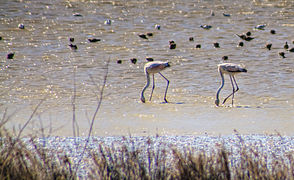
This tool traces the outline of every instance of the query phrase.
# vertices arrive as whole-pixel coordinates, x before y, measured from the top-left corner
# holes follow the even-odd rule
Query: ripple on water
[[[106,70],[106,61],[110,58],[107,81],[102,104],[96,120],[95,129],[98,134],[106,134],[140,133],[143,128],[152,134],[161,132],[169,134],[233,133],[233,128],[252,133],[280,131],[292,134],[293,130],[287,127],[292,127],[293,114],[291,110],[294,104],[293,77],[293,53],[284,51],[283,46],[286,41],[290,44],[293,24],[290,23],[293,18],[293,1],[232,1],[212,1],[195,2],[190,0],[173,3],[169,1],[143,2],[134,1],[122,2],[79,1],[65,2],[58,0],[50,3],[38,1],[15,2],[9,1],[1,3],[0,34],[0,54],[2,58],[0,64],[0,105],[0,116],[9,107],[11,113],[17,110],[10,127],[23,123],[41,99],[45,99],[44,105],[40,107],[40,117],[48,128],[52,126],[59,135],[72,135],[71,126],[65,126],[73,121],[73,103],[76,105],[77,120],[82,132],[87,129],[97,106]],[[222,107],[216,108],[214,104],[215,93],[220,84],[220,79],[217,69],[217,64],[221,63],[224,56],[229,56],[226,61],[245,65],[249,72],[236,77],[240,90],[235,94],[234,107],[230,107],[230,100]],[[147,56],[158,60],[171,62],[171,68],[162,72],[170,81],[167,97],[169,103],[161,104],[166,83],[159,75],[155,75],[156,86],[152,101],[144,104],[140,103],[140,94],[146,80],[143,69]],[[252,33],[253,40],[244,42],[244,47],[236,47],[241,39],[235,35],[248,32]],[[229,77],[225,77],[225,86],[221,94],[222,99],[232,91]],[[75,37],[74,44],[78,46],[77,51],[72,51],[69,47],[68,37]],[[149,32],[154,33],[148,40],[139,38],[138,34]],[[88,43],[88,37],[102,38],[100,43]],[[259,24],[267,24],[265,30],[252,30]],[[31,125],[36,129],[41,128],[36,117]],[[176,49],[169,49],[169,43],[172,39],[177,45]],[[273,48],[269,52],[265,47],[265,43],[273,43]],[[11,52],[16,52],[13,60],[4,58]],[[212,25],[212,29],[206,30],[199,27],[204,24]],[[17,27],[22,22],[26,27],[23,31]],[[218,42],[221,48],[214,48],[213,42]],[[131,57],[137,59],[136,65],[130,62]],[[283,60],[279,54],[283,50],[286,54]],[[103,23],[108,19],[112,22],[109,26]],[[229,13],[231,17],[224,17],[222,13]],[[145,91],[149,98],[151,88]],[[159,30],[153,27],[157,24],[161,25]],[[73,16],[74,13],[80,13],[81,17]],[[190,42],[188,37],[193,37],[194,41]],[[122,64],[117,64],[118,59],[122,60]],[[201,48],[196,48],[196,44],[201,44]],[[211,17],[211,10],[216,15]],[[271,34],[273,28],[277,33]],[[120,129],[119,125],[125,128]]]

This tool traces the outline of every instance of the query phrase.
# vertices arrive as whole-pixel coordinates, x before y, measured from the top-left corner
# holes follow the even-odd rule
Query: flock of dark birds
[[[255,39],[255,38],[251,36],[253,34],[249,31],[246,33],[240,34],[236,34],[241,40],[248,41]],[[153,36],[153,32],[147,32],[146,34],[142,33],[138,34],[138,37],[142,38],[147,40],[148,38]],[[70,43],[69,46],[72,50],[76,50],[78,49],[77,45],[73,44],[74,40],[74,38],[69,38]],[[285,42],[284,48],[285,50],[290,52],[294,52],[294,47],[290,48],[288,42]],[[176,49],[176,45],[175,41],[171,40],[169,42],[169,49]],[[255,29],[260,30],[265,30],[266,24],[256,25]],[[98,42],[102,40],[101,39],[95,38],[89,38],[88,41],[92,43]],[[212,26],[210,25],[204,24],[206,25],[200,25],[200,29],[201,28],[208,30],[212,28]],[[7,55],[7,59],[13,59],[15,53],[8,53]],[[270,51],[272,47],[272,43],[268,43],[264,46]],[[286,58],[285,54],[287,54],[283,51],[282,51],[278,53],[282,58]],[[220,48],[220,44],[218,42],[214,42],[213,44],[215,48]],[[245,42],[241,41],[238,43],[238,47],[243,47]],[[104,23],[104,24],[109,25],[111,25],[112,21],[108,19]],[[136,64],[137,60],[136,58],[131,58],[130,61],[135,64]],[[25,28],[24,24],[19,24],[18,27],[20,29],[25,29]],[[197,49],[201,49],[201,44],[196,44],[195,48]],[[161,26],[157,24],[156,23],[155,28],[155,29],[160,30]],[[153,59],[147,56],[146,60],[149,61],[153,61]],[[73,15],[78,17],[83,15],[77,13],[73,14]],[[270,32],[272,34],[276,34],[276,31],[272,29]],[[194,41],[194,37],[189,37],[189,41]],[[227,60],[229,56],[225,56],[221,59],[226,60]],[[223,16],[229,17],[231,15],[223,13]],[[122,60],[117,60],[117,63],[120,64],[122,63]],[[0,41],[3,39],[0,35]],[[214,16],[213,12],[211,16]],[[294,40],[292,42],[294,45]]]
[[[154,74],[158,73],[167,81],[167,85],[164,97],[165,104],[166,102],[167,104],[166,95],[169,83],[169,80],[163,76],[160,72],[161,71],[170,66],[168,62],[156,61],[150,57],[146,57],[147,63],[145,64],[144,69],[145,75],[146,73],[147,82],[144,88],[141,93],[141,100],[144,104],[145,101],[144,92],[150,84],[150,75],[153,75],[153,85],[151,94],[150,99],[151,101],[153,91],[155,86],[154,85]],[[234,77],[235,74],[242,72],[247,72],[247,70],[239,65],[231,63],[223,63],[218,65],[218,70],[220,73],[222,80],[221,86],[219,88],[216,95],[216,99],[215,104],[219,107],[219,91],[223,88],[224,82],[224,74],[228,74],[231,80],[233,91],[228,97],[227,96],[223,102],[223,105],[227,99],[232,95],[232,105],[233,103],[234,93],[239,90],[238,86]],[[239,34],[235,35],[241,39],[237,46],[242,47],[244,46],[244,42],[248,42],[253,40],[256,38],[251,36],[253,35],[249,30],[247,33]],[[285,52],[294,52],[294,47],[290,48],[288,42],[285,42],[283,49],[286,51],[281,51],[277,53],[283,58],[286,58]],[[138,34],[138,37],[147,40],[154,35],[152,32],[145,33]],[[75,52],[78,48],[76,44],[74,44],[75,39],[71,37],[69,39],[70,44],[68,46]],[[176,49],[176,44],[174,40],[169,40],[169,49]],[[253,28],[259,30],[265,30],[266,24],[260,24]],[[213,26],[205,24],[199,27],[205,30],[209,30]],[[87,40],[91,43],[95,43],[100,41],[102,39],[92,38]],[[13,59],[15,53],[7,53],[7,59]],[[272,46],[272,43],[268,43],[264,45],[266,49],[271,50]],[[112,21],[108,19],[103,23],[106,25],[111,25]],[[136,64],[138,60],[135,58],[130,58],[131,63]],[[213,43],[214,48],[220,48],[220,44],[217,42]],[[155,24],[155,29],[160,30],[161,26],[159,24]],[[20,29],[25,29],[24,24],[19,24],[18,27]],[[195,48],[200,49],[202,44],[196,44]],[[276,34],[276,31],[272,29],[270,32],[272,35]],[[192,42],[194,41],[194,37],[189,37],[189,41]],[[123,60],[117,60],[117,64],[122,64]],[[222,59],[224,60],[228,60],[228,56],[223,56]],[[82,16],[81,14],[77,13],[73,16]],[[228,17],[231,15],[223,13],[224,16]],[[0,41],[3,39],[0,35]],[[214,16],[214,12],[210,15]],[[294,39],[291,43],[294,44]],[[236,90],[234,86],[236,86]]]

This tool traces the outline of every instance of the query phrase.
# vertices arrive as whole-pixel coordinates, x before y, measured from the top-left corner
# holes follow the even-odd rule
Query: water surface
[[[292,47],[294,24],[294,2],[289,0],[273,1],[236,1],[232,0],[224,1],[209,0],[205,1],[146,1],[65,1],[17,0],[0,2],[0,36],[4,37],[0,42],[0,117],[10,117],[6,127],[18,131],[29,119],[38,103],[42,102],[25,130],[26,133],[67,136],[73,135],[73,102],[75,102],[75,112],[79,135],[87,135],[90,123],[97,106],[101,88],[107,67],[109,71],[101,107],[95,120],[93,135],[171,135],[232,134],[234,129],[244,134],[279,133],[293,136],[294,118],[294,77],[294,54],[282,49],[286,41]],[[214,107],[215,93],[220,84],[220,78],[216,68],[225,55],[230,58],[226,61],[245,65],[249,73],[240,74],[236,78],[240,89],[235,96],[234,107],[230,107],[230,99],[223,107]],[[155,76],[156,87],[151,101],[144,104],[140,102],[140,93],[146,81],[143,69],[147,56],[156,60],[169,61],[172,67],[162,72],[170,81],[167,98],[170,103],[162,104],[166,82],[159,75]],[[235,34],[245,33],[250,30],[255,39],[245,43],[244,47],[237,47],[240,40]],[[229,78],[225,77],[226,83],[221,95],[222,99],[232,91]],[[78,48],[75,52],[68,47],[69,37],[73,37]],[[150,32],[154,35],[147,40],[139,38],[137,34]],[[267,24],[265,30],[252,30],[257,24]],[[178,47],[173,50],[169,49],[169,40],[174,40]],[[100,38],[101,42],[93,43],[88,42],[87,38]],[[213,26],[209,31],[199,27],[203,24],[209,24]],[[14,59],[6,59],[6,55],[11,52],[15,52]],[[264,47],[266,43],[273,43],[271,52]],[[138,62],[134,64],[130,63],[130,58],[137,58]],[[214,48],[213,42],[220,42],[220,48]],[[147,89],[145,96],[147,100],[152,89]],[[113,21],[111,25],[103,24],[106,19]],[[26,25],[24,30],[17,28],[20,23]],[[281,58],[278,53],[284,51],[286,58]],[[161,26],[160,30],[154,29],[155,23]],[[202,44],[201,49],[195,49],[196,44]],[[225,17],[222,13],[229,13],[231,17]],[[273,28],[277,34],[269,33]],[[117,64],[118,59],[122,60],[122,64]],[[83,16],[73,16],[76,12]],[[188,41],[191,36],[195,41]],[[211,11],[216,15],[211,17]],[[110,62],[106,68],[108,58]]]

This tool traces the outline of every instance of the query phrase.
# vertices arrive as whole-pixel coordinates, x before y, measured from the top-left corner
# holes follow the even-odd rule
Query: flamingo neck
[[[145,72],[147,81],[146,84],[141,93],[141,100],[144,104],[145,103],[145,99],[144,94],[145,90],[149,87],[150,83],[150,77],[148,72]]]
[[[218,107],[219,103],[219,94],[224,85],[224,77],[222,72],[220,71],[222,70],[219,70],[222,82],[221,80],[221,84],[217,91],[216,95],[216,99],[215,103]]]

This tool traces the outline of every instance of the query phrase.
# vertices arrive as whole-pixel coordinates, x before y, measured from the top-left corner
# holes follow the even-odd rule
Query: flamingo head
[[[219,99],[216,99],[215,102],[216,106],[219,106]]]
[[[143,96],[142,95],[141,100],[144,104],[145,102],[145,97]]]

